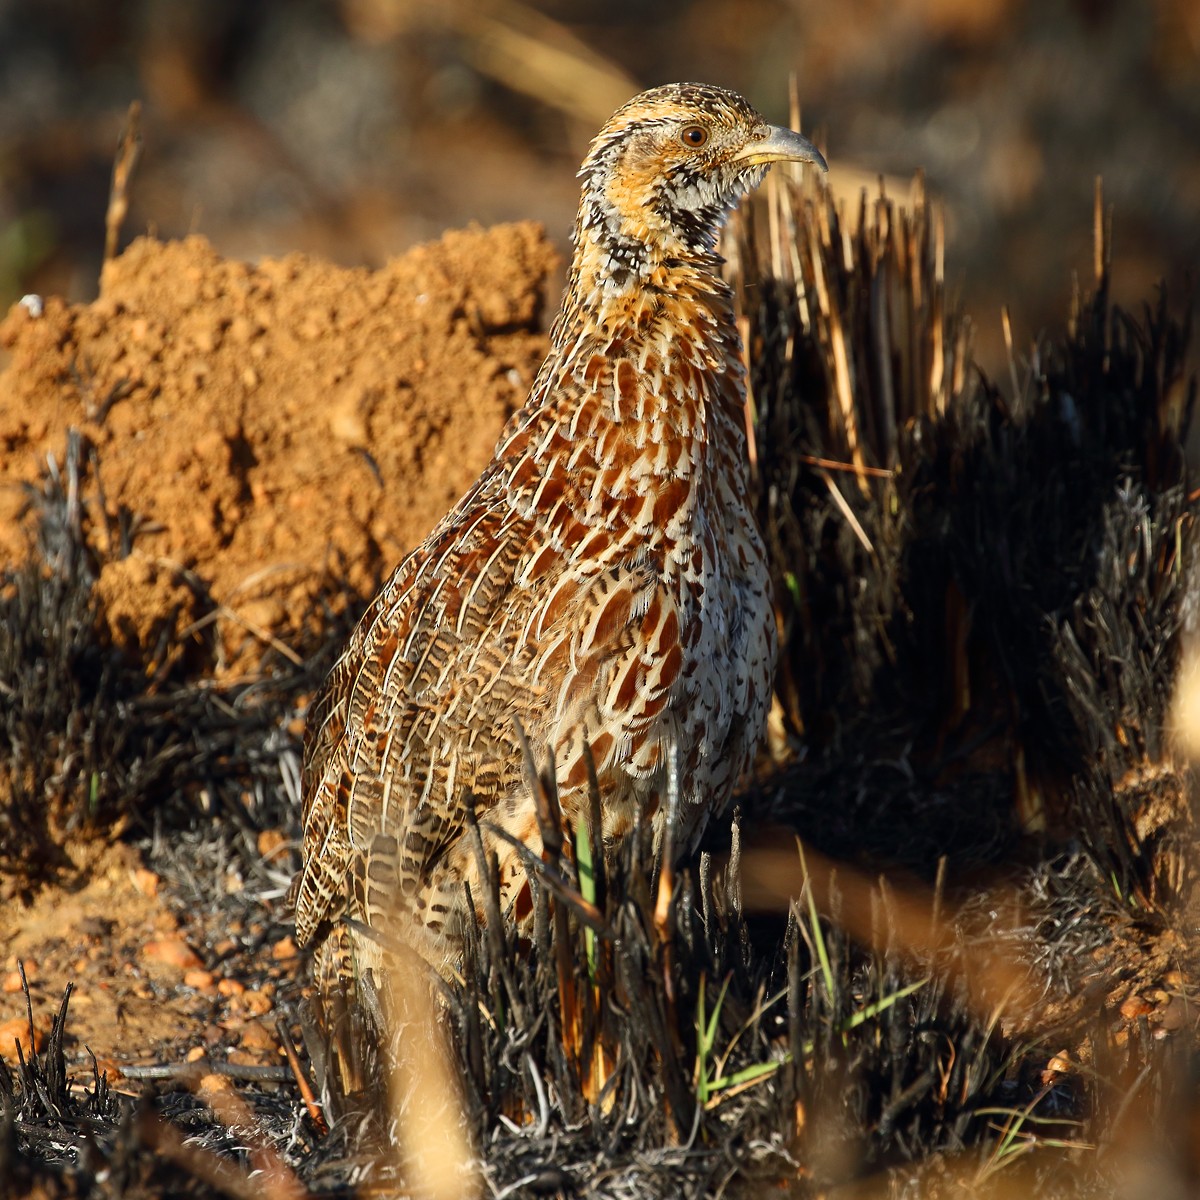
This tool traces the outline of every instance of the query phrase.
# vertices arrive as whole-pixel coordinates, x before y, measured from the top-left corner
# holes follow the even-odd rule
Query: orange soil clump
[[[119,511],[131,514],[135,533],[130,558],[106,564],[98,585],[107,623],[117,644],[143,658],[155,647],[216,635],[217,662],[226,673],[252,668],[268,638],[287,639],[306,626],[317,594],[332,575],[361,596],[428,532],[486,464],[505,418],[523,401],[546,347],[539,322],[554,252],[535,224],[450,233],[373,271],[341,268],[297,255],[253,266],[223,259],[201,238],[166,244],[142,238],[105,268],[99,300],[82,307],[49,298],[38,316],[18,304],[0,326],[0,341],[11,353],[0,383],[0,561],[17,561],[28,543],[17,519],[25,500],[20,485],[35,479],[50,453],[62,462],[69,428],[78,428],[97,450],[99,470],[88,474],[84,496],[91,530],[102,550]]]

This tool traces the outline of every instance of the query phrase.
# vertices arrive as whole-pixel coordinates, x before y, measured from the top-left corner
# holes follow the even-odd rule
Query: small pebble
[[[277,1051],[277,1045],[275,1035],[260,1022],[255,1020],[251,1020],[246,1022],[241,1032],[239,1046],[244,1049],[256,1051],[266,1050],[273,1053]]]
[[[1135,994],[1125,998],[1120,1007],[1120,1014],[1124,1019],[1132,1021],[1141,1016],[1147,1015],[1154,1010],[1154,1005],[1144,997]]]
[[[207,992],[213,990],[214,984],[214,977],[211,972],[202,968],[192,968],[185,972],[183,979],[185,985],[202,992]]]
[[[286,935],[273,945],[271,952],[272,958],[278,961],[294,959],[298,956],[298,950],[292,935]]]
[[[259,832],[257,838],[257,848],[260,855],[265,858],[270,856],[286,845],[287,841],[286,835],[279,829],[269,829]]]
[[[272,1000],[262,992],[257,990],[247,990],[241,994],[232,998],[233,1005],[240,1011],[256,1016],[261,1016],[271,1011],[273,1004]]]
[[[143,945],[141,951],[142,958],[154,962],[158,962],[185,970],[202,967],[202,961],[192,948],[180,938],[166,938],[148,942]]]
[[[144,896],[151,898],[157,896],[159,885],[159,876],[153,871],[139,867],[131,872],[132,881],[137,891]]]
[[[29,1023],[26,1017],[19,1016],[0,1023],[0,1056],[17,1062],[16,1043],[20,1042],[27,1060],[30,1055],[30,1034]],[[49,1018],[41,1019],[35,1015],[33,1037],[33,1052],[39,1052],[44,1047],[49,1025]]]

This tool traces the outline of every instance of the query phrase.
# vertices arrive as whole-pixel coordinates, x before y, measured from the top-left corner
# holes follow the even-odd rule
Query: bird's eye
[[[698,148],[706,145],[710,135],[708,129],[700,125],[690,125],[683,128],[680,133],[680,141],[689,148]]]

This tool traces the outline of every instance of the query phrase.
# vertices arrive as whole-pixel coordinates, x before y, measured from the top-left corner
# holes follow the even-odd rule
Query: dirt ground
[[[17,304],[0,327],[9,362],[0,382],[0,557],[11,562],[24,551],[22,483],[33,481],[51,454],[62,460],[68,428],[80,429],[98,451],[103,496],[92,497],[112,520],[128,509],[138,535],[132,554],[105,569],[99,586],[116,640],[136,654],[170,621],[198,636],[213,623],[223,672],[251,669],[266,638],[288,639],[304,625],[325,570],[330,564],[363,596],[455,501],[487,461],[504,418],[523,400],[546,347],[540,328],[546,280],[557,258],[537,225],[517,224],[451,233],[373,271],[342,269],[297,255],[253,266],[221,259],[201,238],[165,244],[142,238],[105,269],[99,300],[81,307],[48,297],[39,315]],[[89,515],[103,543],[99,509]]]
[[[374,271],[341,269],[299,256],[252,266],[222,259],[199,237],[171,244],[142,239],[105,269],[99,300],[81,307],[52,298],[13,307],[0,329],[8,360],[0,381],[0,559],[15,564],[28,550],[27,491],[51,457],[63,463],[69,428],[81,431],[98,453],[99,470],[88,475],[84,519],[101,551],[120,526],[133,533],[131,553],[108,557],[98,582],[102,615],[115,643],[142,662],[165,632],[173,645],[193,643],[217,682],[252,673],[268,645],[292,655],[291,643],[320,620],[316,605],[357,604],[455,501],[487,460],[505,418],[524,398],[546,345],[540,322],[555,254],[535,224],[451,233]],[[278,1056],[271,1029],[276,981],[295,989],[299,960],[283,929],[220,929],[209,916],[181,911],[129,845],[74,840],[64,846],[69,864],[60,882],[0,906],[0,1054],[13,1057],[12,1036],[28,1036],[18,961],[25,964],[40,1037],[68,981],[74,981],[72,1034],[105,1065],[172,1044],[177,1058],[224,1041],[253,1063]],[[239,955],[245,945],[258,945],[258,984],[247,987]],[[285,876],[287,848],[280,833],[266,852],[278,852]],[[345,580],[351,590],[329,593],[328,579]]]

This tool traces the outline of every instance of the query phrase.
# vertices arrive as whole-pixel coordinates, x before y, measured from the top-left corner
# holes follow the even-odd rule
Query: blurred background
[[[904,196],[917,168],[946,211],[948,280],[974,316],[981,361],[993,372],[1000,364],[1000,306],[1010,305],[1019,346],[1066,317],[1073,272],[1090,279],[1094,178],[1101,174],[1114,217],[1115,298],[1129,304],[1148,298],[1160,277],[1178,292],[1200,259],[1200,0],[478,0],[0,0],[0,303],[32,290],[86,300],[96,293],[114,151],[131,101],[141,99],[143,145],[123,234],[206,235],[224,255],[252,259],[301,249],[349,265],[372,265],[451,226],[535,217],[565,252],[577,194],[574,171],[592,134],[616,106],[642,87],[682,78],[710,81],[742,90],[770,119],[787,120],[789,73],[796,73],[805,129],[827,148],[835,189],[853,206],[863,186]]]

